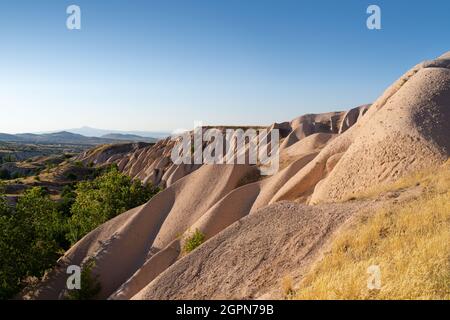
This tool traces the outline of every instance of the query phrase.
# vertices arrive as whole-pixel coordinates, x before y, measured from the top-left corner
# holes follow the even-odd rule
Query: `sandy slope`
[[[187,230],[205,211],[233,189],[237,187],[242,177],[257,168],[244,165],[217,165],[215,166],[205,166],[179,181],[172,186],[157,195],[145,205],[127,212],[107,222],[83,238],[69,250],[59,262],[59,268],[51,274],[35,295],[41,298],[58,298],[63,294],[66,276],[64,271],[66,266],[72,264],[80,264],[89,257],[95,257],[96,267],[102,287],[101,297],[106,298],[111,294],[157,252],[175,240]],[[171,258],[176,259],[177,254]]]
[[[204,244],[192,253],[174,264],[137,294],[132,299],[256,299],[272,288],[281,287],[279,283],[280,279],[308,265],[334,230],[350,216],[361,208],[362,204],[352,203],[353,204],[326,205],[313,207],[286,201],[268,206],[240,220]]]

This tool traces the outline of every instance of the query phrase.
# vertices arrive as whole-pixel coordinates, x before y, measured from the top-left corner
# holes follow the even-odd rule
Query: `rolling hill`
[[[72,133],[67,131],[62,131],[60,132],[41,134],[28,133],[16,134],[8,134],[0,133],[0,141],[7,142],[29,143],[40,144],[63,144],[86,145],[92,145],[107,144],[125,142],[143,142],[154,143],[158,139],[142,137],[135,135],[111,134],[101,137],[89,137],[79,134]]]

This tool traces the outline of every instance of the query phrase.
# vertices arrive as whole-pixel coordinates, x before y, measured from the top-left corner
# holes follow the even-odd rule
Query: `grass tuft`
[[[197,228],[194,233],[188,238],[186,240],[183,247],[183,251],[186,253],[189,253],[195,249],[203,243],[205,239],[205,234],[204,234],[200,231]]]

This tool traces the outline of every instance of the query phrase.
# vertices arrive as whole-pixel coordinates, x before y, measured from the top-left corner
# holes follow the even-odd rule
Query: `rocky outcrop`
[[[77,158],[86,164],[102,165],[116,163],[121,171],[133,178],[139,179],[145,183],[166,187],[171,185],[178,180],[198,169],[202,165],[174,165],[170,158],[172,149],[175,144],[175,139],[169,137],[154,144],[138,143],[129,143],[101,146],[84,153]],[[359,120],[371,105],[365,105],[346,111],[321,114],[310,114],[299,117],[289,122],[275,123],[267,127],[254,127],[258,129],[279,129],[281,140],[280,151],[286,149],[307,137],[317,134],[326,134],[330,137],[344,132]],[[291,152],[286,152],[284,162],[291,163],[289,156],[294,148],[290,148]],[[226,127],[217,126],[216,129],[224,131]],[[242,127],[243,131],[251,127]]]
[[[295,199],[311,193],[311,203],[338,201],[357,193],[366,191],[379,183],[392,181],[411,172],[417,171],[441,163],[449,157],[450,115],[450,71],[447,67],[449,62],[445,57],[436,60],[422,63],[414,67],[391,86],[385,92],[370,108],[359,122],[326,146],[315,159],[296,174],[275,196],[271,201],[274,202],[285,199]],[[340,158],[331,172],[325,171],[328,159],[340,153]]]
[[[151,144],[141,142],[137,143],[123,143],[107,145],[102,145],[98,147],[88,150],[79,155],[74,159],[81,161],[86,165],[100,165],[116,163],[128,155],[137,151],[151,146]]]
[[[317,133],[337,134],[341,134],[356,123],[365,113],[369,109],[370,105],[363,105],[344,112],[335,112],[320,114],[310,114],[299,117],[291,121],[289,125],[291,130],[279,148],[282,150],[290,146],[296,142],[310,135]]]

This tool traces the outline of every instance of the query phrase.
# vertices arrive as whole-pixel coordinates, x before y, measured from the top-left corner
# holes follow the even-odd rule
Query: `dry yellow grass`
[[[386,191],[405,188],[419,184],[424,188],[423,194],[418,198],[381,209],[369,218],[357,223],[337,236],[330,251],[306,276],[298,287],[295,298],[302,299],[450,299],[450,161],[441,168],[408,177],[382,189]],[[371,265],[379,266],[381,273],[381,288],[369,290],[367,284],[369,277],[367,270]]]
[[[281,283],[282,291],[283,295],[286,299],[290,299],[291,298],[295,295],[295,292],[293,288],[293,282],[292,277],[288,276],[286,276],[282,278]]]
[[[431,187],[448,187],[448,177],[445,173],[450,170],[450,158],[445,164],[440,167],[432,167],[426,170],[416,172],[401,178],[392,183],[379,184],[363,192],[355,193],[350,194],[344,197],[342,201],[346,201],[356,199],[363,199],[372,198],[384,193],[391,191],[397,191],[411,187],[415,185],[420,185],[426,188]],[[444,177],[440,175],[444,173]]]

